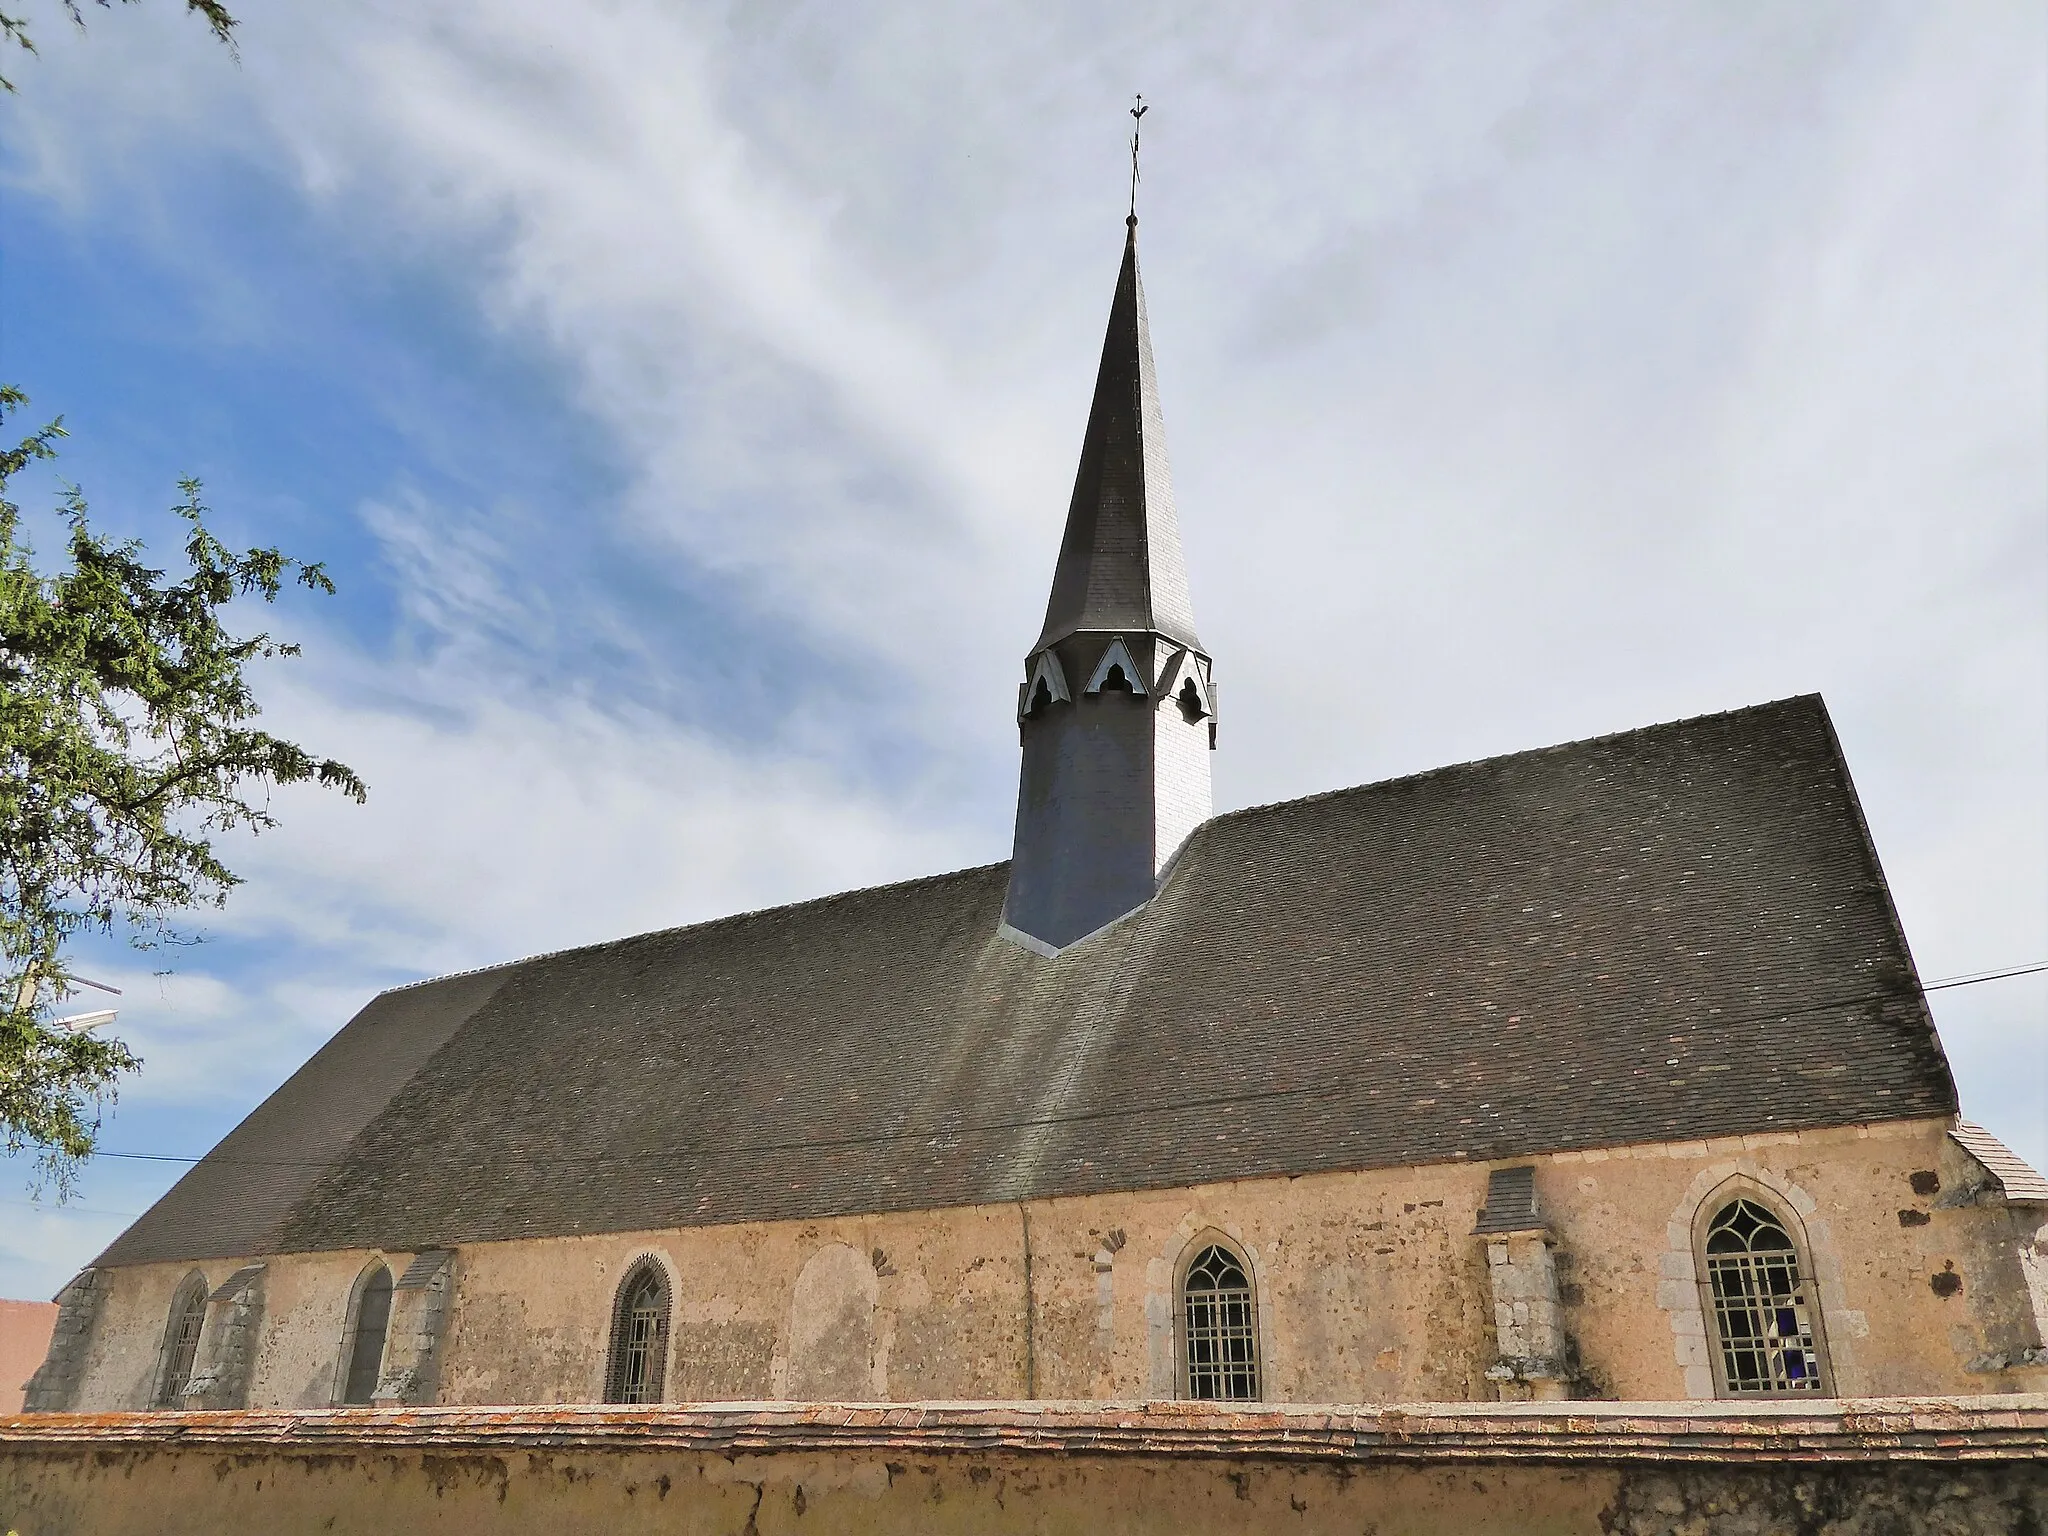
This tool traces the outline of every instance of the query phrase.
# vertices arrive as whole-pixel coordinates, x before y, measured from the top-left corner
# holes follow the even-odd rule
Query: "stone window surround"
[[[378,1250],[373,1252],[352,1283],[344,1315],[344,1326],[337,1355],[330,1401],[336,1407],[348,1406],[345,1400],[357,1333],[364,1290],[380,1268],[391,1277],[394,1286],[403,1266],[393,1266],[390,1254]],[[381,1382],[385,1357],[390,1353],[391,1331],[387,1314],[386,1336],[380,1357],[378,1376]]]
[[[1273,1302],[1264,1257],[1237,1223],[1212,1219],[1192,1210],[1182,1219],[1147,1263],[1144,1313],[1147,1327],[1148,1397],[1173,1401],[1183,1396],[1182,1343],[1182,1284],[1187,1266],[1211,1244],[1219,1244],[1234,1253],[1250,1278],[1254,1297],[1258,1371],[1262,1402],[1273,1399],[1276,1359],[1272,1330]]]
[[[662,1352],[661,1401],[667,1401],[667,1395],[675,1379],[677,1336],[676,1312],[680,1293],[678,1272],[671,1257],[665,1250],[651,1246],[637,1249],[619,1265],[617,1282],[613,1284],[603,1337],[603,1346],[597,1361],[597,1378],[590,1402],[600,1404],[607,1402],[619,1332],[620,1312],[626,1289],[644,1266],[652,1264],[660,1271],[665,1285],[668,1313]]]
[[[1724,1396],[1717,1342],[1709,1324],[1699,1252],[1705,1226],[1727,1201],[1742,1195],[1756,1200],[1779,1216],[1797,1246],[1812,1288],[1815,1334],[1821,1358],[1825,1394],[1838,1394],[1842,1372],[1856,1378],[1853,1340],[1868,1334],[1866,1315],[1849,1307],[1830,1224],[1817,1216],[1818,1202],[1797,1183],[1768,1171],[1748,1157],[1714,1163],[1695,1176],[1667,1222],[1667,1247],[1660,1256],[1657,1303],[1670,1319],[1676,1363],[1682,1371],[1685,1399],[1707,1402]],[[1762,1394],[1742,1394],[1745,1400]]]

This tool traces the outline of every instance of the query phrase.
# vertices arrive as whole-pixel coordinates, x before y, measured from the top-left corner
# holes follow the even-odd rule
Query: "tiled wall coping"
[[[1467,1403],[1372,1406],[1262,1406],[1233,1411],[1206,1404],[1158,1402],[842,1404],[734,1403],[642,1409],[583,1406],[296,1410],[26,1415],[0,1418],[0,1454],[78,1449],[279,1450],[311,1454],[418,1449],[441,1453],[514,1449],[595,1452],[706,1452],[724,1455],[822,1452],[1259,1458],[1325,1462],[1810,1462],[2048,1460],[2048,1394],[1729,1403]]]

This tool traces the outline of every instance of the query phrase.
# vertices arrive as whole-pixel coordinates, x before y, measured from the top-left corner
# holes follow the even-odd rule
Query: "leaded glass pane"
[[[1256,1323],[1253,1293],[1244,1269],[1228,1250],[1213,1245],[1202,1252],[1188,1269],[1184,1287],[1184,1324],[1186,1395],[1192,1399],[1251,1401],[1260,1398]]]
[[[1808,1289],[1791,1236],[1766,1210],[1746,1200],[1736,1200],[1716,1217],[1708,1232],[1706,1261],[1727,1390],[1746,1395],[1822,1391],[1820,1363]]]
[[[626,1404],[656,1403],[662,1401],[668,1307],[667,1285],[660,1272],[649,1265],[628,1280],[618,1306],[607,1384],[607,1401]]]
[[[182,1393],[193,1372],[205,1315],[207,1289],[204,1280],[186,1281],[175,1299],[166,1339],[165,1358],[156,1396],[156,1407],[173,1408],[182,1406]]]

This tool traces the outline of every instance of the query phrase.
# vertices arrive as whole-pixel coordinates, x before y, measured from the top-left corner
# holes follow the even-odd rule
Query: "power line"
[[[96,1208],[47,1203],[39,1201],[0,1200],[0,1204],[16,1207],[36,1210],[47,1214],[100,1216],[131,1219],[139,1217],[143,1213],[117,1212]]]
[[[1919,989],[1923,992],[1929,992],[2041,972],[2048,969],[2048,962],[2032,964],[1967,974],[1923,984]]]
[[[555,1166],[633,1163],[652,1159],[668,1161],[707,1154],[766,1154],[796,1151],[826,1151],[906,1141],[949,1142],[1019,1130],[1050,1128],[1144,1115],[1225,1108],[1291,1098],[1339,1097],[1351,1089],[1319,1082],[1176,1100],[1159,1101],[963,1125],[753,1143],[698,1142],[633,1153],[600,1153],[582,1157],[494,1155],[491,1166]],[[1872,992],[1738,1016],[1710,1018],[1683,1031],[1691,1035],[1872,1002],[1896,1001],[1903,995],[1920,995],[2048,971],[2047,961],[1940,979],[1907,989]],[[345,1159],[246,1158],[210,1153],[203,1157],[143,1152],[95,1152],[93,1157],[190,1165],[209,1160],[219,1165],[326,1168],[347,1161],[359,1164],[413,1161],[412,1153],[383,1158],[365,1154]]]

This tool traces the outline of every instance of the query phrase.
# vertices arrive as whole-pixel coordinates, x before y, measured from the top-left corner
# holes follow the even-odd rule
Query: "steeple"
[[[1080,630],[1152,630],[1198,648],[1181,546],[1137,254],[1137,219],[1132,215],[1113,299],[1077,476],[1043,630],[1034,649],[1043,649]]]
[[[1018,705],[1022,758],[1016,838],[1002,932],[1040,954],[1052,955],[1150,901],[1184,839],[1212,813],[1208,752],[1213,748],[1215,712],[1211,662],[1196,633],[1181,547],[1136,248],[1137,219],[1131,218],[1044,627],[1026,660]]]

